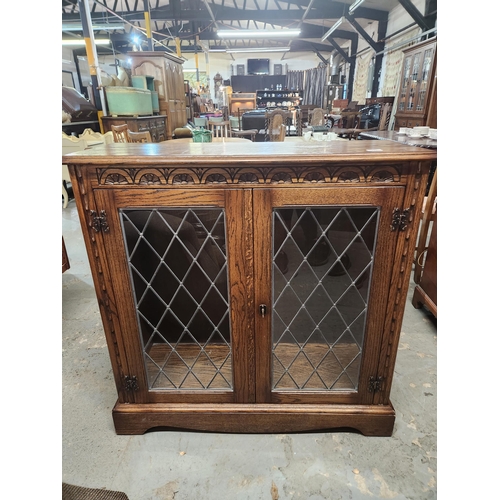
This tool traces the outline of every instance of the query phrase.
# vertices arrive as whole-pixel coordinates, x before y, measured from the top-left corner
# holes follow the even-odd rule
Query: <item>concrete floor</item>
[[[126,492],[130,500],[210,500],[361,499],[425,500],[437,498],[437,403],[437,336],[436,321],[427,311],[414,309],[411,304],[414,282],[410,283],[391,396],[396,412],[394,435],[388,438],[368,437],[353,433],[317,433],[261,435],[234,435],[185,432],[154,432],[140,436],[117,436],[114,431],[111,412],[116,400],[116,390],[76,208],[73,199],[62,213],[62,230],[71,266],[62,276],[62,371],[62,481],[75,485]]]

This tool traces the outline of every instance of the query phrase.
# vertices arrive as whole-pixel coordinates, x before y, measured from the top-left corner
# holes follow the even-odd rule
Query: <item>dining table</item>
[[[372,131],[360,132],[360,136],[365,139],[377,139],[394,141],[402,144],[421,147],[431,149],[437,149],[437,139],[431,139],[427,137],[411,137],[405,134],[394,131],[382,131],[374,130]]]

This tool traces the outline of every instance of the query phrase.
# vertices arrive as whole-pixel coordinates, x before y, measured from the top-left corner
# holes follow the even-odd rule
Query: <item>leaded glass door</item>
[[[139,205],[133,190],[98,190],[97,195],[106,205],[116,207],[112,214],[107,214],[110,231],[102,237],[106,242],[110,265],[118,267],[112,275],[122,277],[113,285],[128,291],[124,302],[118,304],[119,316],[125,325],[126,342],[134,348],[127,348],[128,372],[136,377],[138,390],[134,397],[144,402],[248,402],[254,399],[253,386],[249,383],[248,362],[253,332],[239,333],[238,318],[231,314],[232,303],[250,293],[246,290],[251,284],[234,277],[237,262],[244,253],[241,235],[249,232],[244,227],[248,219],[243,212],[246,193],[234,190],[199,190],[141,191]],[[248,316],[245,303],[238,308],[243,318]],[[229,284],[231,280],[238,282],[237,290]]]
[[[253,223],[263,230],[256,233],[256,248],[268,253],[256,259],[256,301],[260,314],[256,322],[257,338],[257,400],[269,402],[350,403],[354,404],[369,403],[372,397],[368,390],[367,380],[376,373],[384,324],[391,269],[390,263],[396,241],[396,233],[391,231],[392,208],[400,205],[403,188],[366,188],[358,198],[359,191],[346,188],[332,189],[297,189],[292,188],[255,192],[254,204],[266,206],[267,217]],[[265,244],[266,237],[271,241],[270,246]]]

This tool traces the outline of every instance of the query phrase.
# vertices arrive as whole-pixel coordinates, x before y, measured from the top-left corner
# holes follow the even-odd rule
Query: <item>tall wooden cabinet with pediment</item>
[[[154,77],[155,88],[158,93],[160,115],[167,115],[167,138],[171,140],[173,132],[176,128],[185,126],[187,122],[187,113],[184,87],[183,60],[167,52],[141,51],[136,52],[129,52],[128,55],[132,60],[131,71],[133,75],[137,75],[150,76]]]
[[[117,434],[139,434],[151,429],[170,428],[223,432],[287,432],[350,428],[368,435],[390,436],[396,416],[389,397],[426,181],[436,151],[385,141],[338,141],[327,150],[322,144],[267,143],[265,148],[249,141],[243,150],[238,143],[170,143],[166,144],[112,144],[62,157],[70,172],[119,397],[112,413]]]

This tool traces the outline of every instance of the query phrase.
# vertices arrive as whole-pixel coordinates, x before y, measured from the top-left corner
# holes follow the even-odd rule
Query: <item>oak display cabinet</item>
[[[338,141],[326,144],[249,143],[244,150],[236,143],[177,143],[170,141],[160,144],[112,144],[62,157],[70,170],[118,394],[112,416],[117,434],[140,434],[152,429],[182,429],[223,432],[293,432],[348,428],[367,435],[390,436],[396,415],[389,398],[417,231],[418,216],[434,151],[385,141]]]
[[[437,61],[437,42],[435,38],[416,44],[403,51],[404,55],[399,93],[395,119],[396,130],[402,127],[413,127],[426,125],[432,128],[437,128],[437,114],[435,105],[437,97],[436,65]]]

